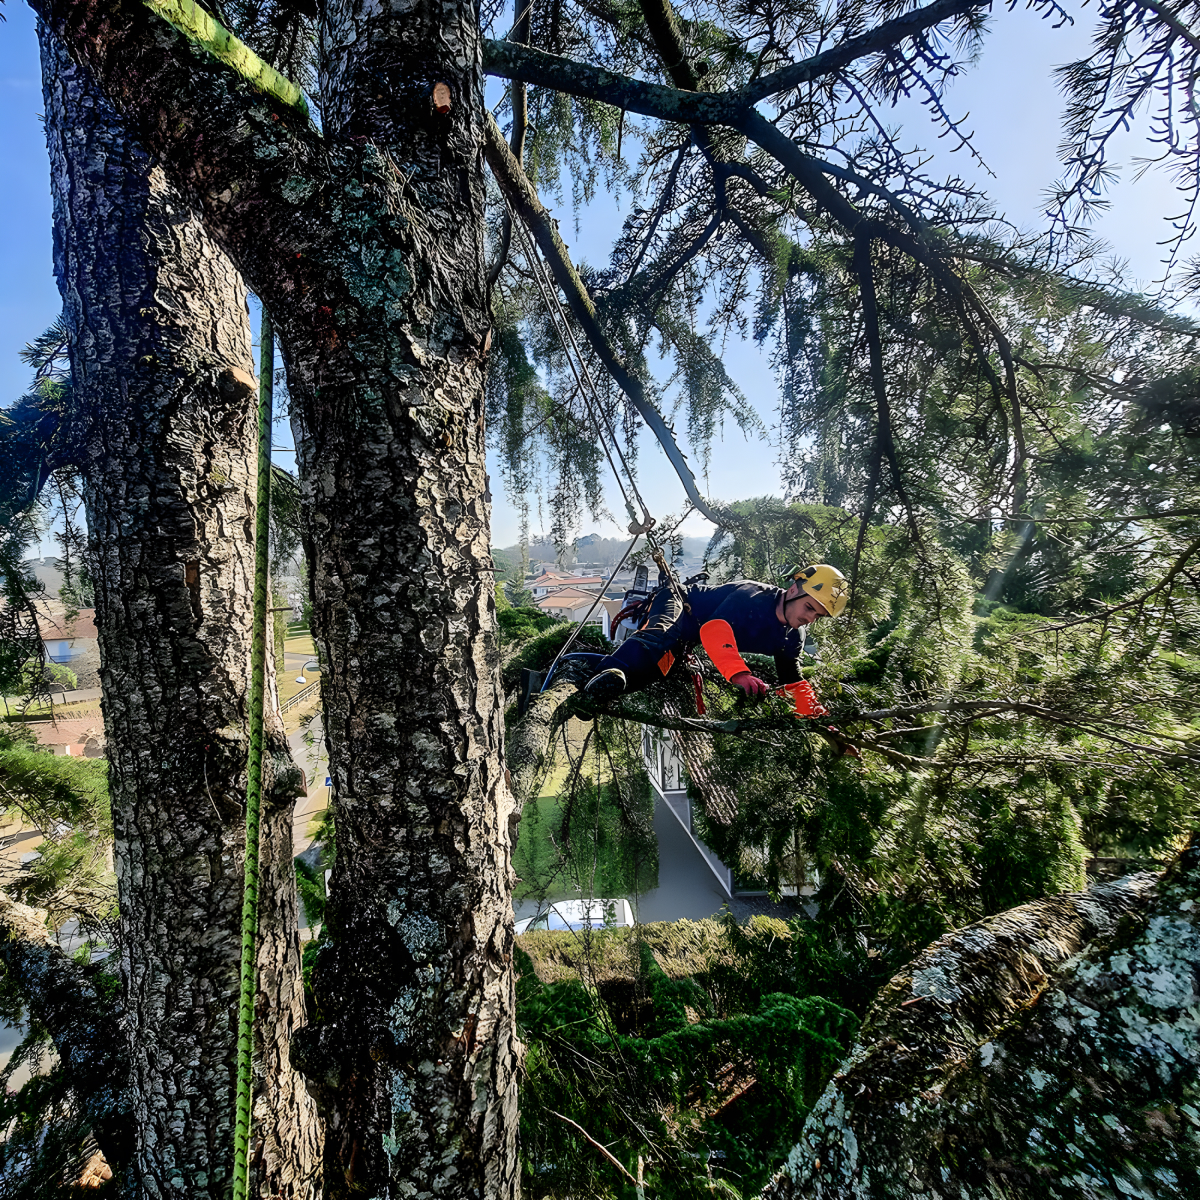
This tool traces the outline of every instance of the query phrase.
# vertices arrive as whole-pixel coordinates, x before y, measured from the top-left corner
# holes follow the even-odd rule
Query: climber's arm
[[[766,695],[770,690],[769,685],[751,673],[738,650],[732,628],[727,621],[716,619],[705,622],[700,629],[701,642],[710,659],[725,678],[738,687],[749,697],[758,698]]]

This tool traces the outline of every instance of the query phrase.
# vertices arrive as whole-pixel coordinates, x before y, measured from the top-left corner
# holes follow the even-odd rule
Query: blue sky
[[[971,113],[964,127],[975,132],[974,145],[996,177],[988,177],[962,152],[950,154],[915,101],[897,108],[887,123],[904,126],[903,142],[932,148],[931,174],[956,172],[986,188],[1009,220],[1024,229],[1040,227],[1045,191],[1061,173],[1056,154],[1062,101],[1051,76],[1052,67],[1084,54],[1090,37],[1091,9],[1075,9],[1076,25],[1057,30],[1028,9],[1000,10],[991,16],[991,29],[978,64],[953,85],[946,105],[955,118]],[[0,201],[0,405],[15,399],[28,385],[28,373],[17,357],[22,345],[49,325],[60,309],[52,273],[51,220],[37,47],[31,10],[18,0],[8,0],[1,10],[8,20],[0,26],[0,156],[6,175]],[[1116,256],[1128,262],[1132,281],[1147,283],[1157,276],[1161,240],[1169,234],[1162,217],[1177,210],[1173,184],[1164,172],[1152,171],[1135,184],[1126,177],[1111,195],[1112,208],[1097,228]],[[700,484],[713,498],[732,499],[779,491],[778,455],[772,442],[747,442],[730,422],[713,453],[711,472]],[[753,344],[727,346],[729,370],[770,430],[778,412],[778,392],[766,359]],[[571,252],[596,264],[607,259],[607,243],[624,215],[613,197],[602,193],[578,223]],[[680,512],[683,493],[661,454],[648,437],[640,451],[639,484],[654,514]],[[517,537],[517,516],[494,473],[494,545],[510,545]],[[1136,129],[1117,143],[1116,164],[1148,151]],[[709,533],[709,524],[694,515],[683,528],[687,534]],[[586,519],[581,532],[617,533],[615,527]],[[621,512],[615,488],[610,488],[609,509]],[[558,213],[564,229],[574,224],[571,213]],[[290,445],[290,436],[280,430],[276,443]],[[539,528],[535,506],[531,532]]]

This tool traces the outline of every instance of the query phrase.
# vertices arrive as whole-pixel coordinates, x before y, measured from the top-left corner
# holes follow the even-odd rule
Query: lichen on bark
[[[245,802],[254,497],[253,366],[244,286],[234,267],[151,156],[132,137],[90,77],[43,24],[40,29],[55,228],[55,265],[67,322],[73,386],[67,441],[83,481],[97,613],[119,905],[118,967],[124,988],[127,1079],[134,1186],[147,1197],[223,1197],[232,1164],[233,1096]],[[302,781],[275,720],[263,824],[256,1092],[255,1183],[268,1194],[303,1200],[313,1192],[320,1160],[315,1106],[287,1060],[288,1037],[304,1016],[292,844],[292,806]]]
[[[1180,1197],[1200,1194],[1200,931],[1200,844],[1195,837],[1165,877],[1137,876],[1032,904],[945,936],[891,982],[872,1009],[856,1043],[815,1107],[786,1166],[764,1193],[764,1200],[841,1197],[970,1200],[999,1197],[1057,1198]]]

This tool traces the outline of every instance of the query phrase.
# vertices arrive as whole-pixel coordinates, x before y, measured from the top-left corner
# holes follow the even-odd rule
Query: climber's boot
[[[584,689],[584,693],[588,699],[598,703],[605,703],[614,699],[623,694],[626,688],[626,674],[618,668],[609,668],[598,673],[591,678]]]

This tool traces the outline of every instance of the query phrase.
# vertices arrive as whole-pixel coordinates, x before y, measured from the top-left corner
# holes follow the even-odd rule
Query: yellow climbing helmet
[[[837,617],[844,610],[849,599],[849,584],[844,575],[836,568],[827,564],[811,564],[807,566],[794,566],[787,571],[784,577],[789,583],[795,582],[802,591],[823,605],[832,617]]]

